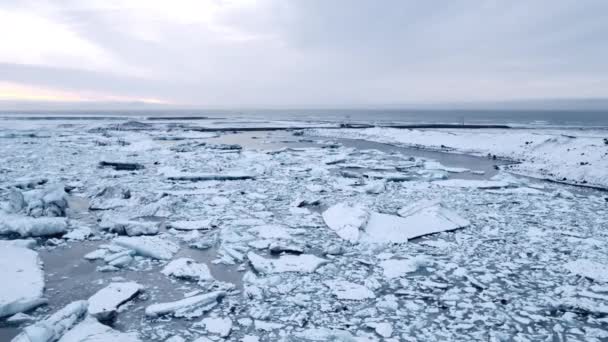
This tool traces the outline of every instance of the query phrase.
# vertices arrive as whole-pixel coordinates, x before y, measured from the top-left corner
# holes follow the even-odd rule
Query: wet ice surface
[[[119,307],[114,321],[105,323],[120,331],[137,333],[140,339],[162,341],[177,334],[190,342],[200,337],[273,341],[339,340],[465,340],[606,340],[608,285],[604,276],[593,277],[594,270],[605,270],[608,263],[607,204],[604,193],[592,191],[579,192],[570,187],[518,178],[494,170],[495,160],[423,151],[355,140],[333,140],[283,132],[255,132],[219,135],[171,128],[164,124],[123,126],[117,131],[95,122],[95,127],[55,123],[34,130],[2,128],[3,147],[0,151],[0,201],[9,202],[11,186],[19,185],[41,190],[58,183],[69,189],[68,236],[87,238],[82,242],[59,237],[37,238],[36,250],[44,263],[47,305],[27,312],[37,322],[75,300],[85,300],[111,283],[133,281],[145,287],[143,293]],[[321,214],[336,203],[356,204],[385,215],[409,217],[411,205],[435,201],[469,222],[468,226],[395,244],[345,240],[326,225]],[[146,232],[180,246],[171,259],[188,258],[207,265],[214,280],[186,279],[161,273],[170,260],[155,260],[119,246],[116,234],[129,234],[105,223],[119,220],[157,227]],[[169,315],[153,318],[146,317],[144,309],[154,304],[173,302],[220,290],[227,295],[188,318]],[[248,180],[174,181],[168,176],[174,173],[222,175],[239,171],[255,176]],[[15,324],[0,320],[0,340],[8,341],[32,322]],[[125,172],[99,166],[100,161],[139,163],[143,168]],[[84,259],[92,252],[124,257],[118,267],[109,268],[111,261]],[[466,180],[500,183],[504,186],[481,189]],[[248,254],[260,268],[256,270],[249,265]],[[171,224],[195,229],[170,230]],[[440,185],[445,178],[459,186]],[[11,214],[27,217],[24,210]],[[87,210],[92,205],[106,210]],[[82,234],[84,228],[93,235]]]

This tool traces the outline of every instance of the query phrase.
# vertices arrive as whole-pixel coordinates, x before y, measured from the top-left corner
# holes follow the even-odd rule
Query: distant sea
[[[0,111],[0,118],[12,118],[37,119],[63,117],[67,119],[75,119],[79,118],[96,119],[127,117],[142,119],[148,117],[189,117],[196,118],[252,120],[275,120],[328,122],[394,124],[426,124],[430,123],[463,124],[501,124],[522,127],[565,127],[598,128],[608,129],[608,111],[592,110],[454,110],[440,110],[358,109],[316,109],[308,110],[302,109],[290,110],[286,109],[258,110],[208,110],[180,109],[178,110],[113,110],[43,111]]]

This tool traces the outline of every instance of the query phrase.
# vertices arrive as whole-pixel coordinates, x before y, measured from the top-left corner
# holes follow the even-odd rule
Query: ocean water
[[[352,109],[314,109],[308,110],[304,109],[240,110],[212,110],[181,109],[177,110],[115,110],[101,111],[97,110],[83,111],[26,111],[20,112],[0,111],[0,118],[7,118],[40,119],[58,117],[75,119],[82,117],[104,119],[122,117],[147,118],[170,117],[194,118],[272,120],[285,120],[327,122],[394,124],[502,124],[514,126],[535,127],[570,127],[593,128],[608,128],[608,111],[592,110],[444,110]]]

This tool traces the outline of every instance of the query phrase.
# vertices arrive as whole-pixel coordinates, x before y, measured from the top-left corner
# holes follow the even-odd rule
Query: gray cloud
[[[0,80],[74,91],[84,90],[114,95],[163,99],[175,104],[216,107],[269,106],[352,106],[454,101],[488,101],[521,98],[608,97],[608,44],[604,43],[608,34],[608,2],[601,0],[478,1],[332,0],[258,0],[254,5],[242,0],[233,6],[208,7],[197,5],[204,2],[176,1],[164,8],[155,8],[147,2],[80,1],[64,0],[55,2],[26,2],[0,6],[3,13],[25,13],[47,21],[46,26],[59,25],[58,36],[43,37],[51,41],[55,39],[74,49],[31,52],[51,56],[42,63],[30,63],[28,58],[13,52],[10,45],[0,49],[7,57],[0,56]],[[103,64],[96,54],[104,54]]]

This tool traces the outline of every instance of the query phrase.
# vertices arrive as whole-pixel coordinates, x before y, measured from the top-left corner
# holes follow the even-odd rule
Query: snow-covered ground
[[[368,129],[314,130],[314,134],[323,136],[360,139],[454,152],[486,156],[495,156],[520,162],[505,168],[511,171],[530,176],[578,184],[583,184],[608,188],[608,130],[594,130],[572,129],[566,130],[544,129],[416,129],[370,128]]]
[[[481,172],[475,166],[455,165],[408,155],[406,150],[359,149],[339,140],[324,140],[290,132],[257,132],[235,147],[239,134],[199,132],[187,130],[198,123],[130,122],[22,122],[17,126],[0,122],[0,312],[0,341],[18,341],[282,341],[602,341],[608,339],[608,202],[606,193],[520,177],[503,171]],[[396,141],[404,132],[387,134],[392,130],[333,131],[332,135],[425,145],[418,142]],[[466,151],[467,136],[481,133],[465,131],[436,132],[437,143]],[[602,140],[591,133],[574,132],[580,136],[563,141],[581,141],[580,150]],[[516,136],[547,137],[549,132],[513,131]],[[532,142],[540,150],[560,144]],[[606,169],[593,173],[599,179],[606,179]],[[605,184],[586,177],[589,184]],[[501,135],[492,131],[487,139]]]

